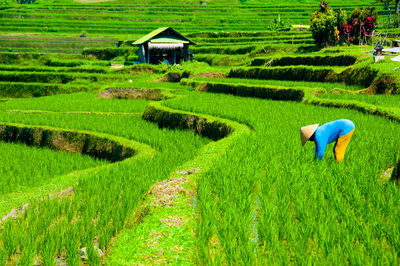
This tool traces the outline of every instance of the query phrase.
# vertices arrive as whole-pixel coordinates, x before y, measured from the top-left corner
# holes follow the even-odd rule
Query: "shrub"
[[[340,9],[336,11],[329,7],[325,1],[320,2],[320,9],[313,14],[310,27],[314,40],[319,46],[340,44],[344,42],[357,44],[366,41],[367,36],[370,36],[374,29],[377,23],[378,14],[374,7],[362,9],[356,8],[349,17],[346,12]]]
[[[310,28],[313,37],[315,41],[319,46],[328,45],[334,45],[340,41],[338,26],[344,24],[344,20],[346,16],[345,11],[339,10],[339,12],[335,12],[332,8],[329,7],[327,3],[323,1],[320,4],[320,10],[314,12],[311,22]]]
[[[377,23],[378,15],[377,10],[376,12],[375,6],[371,8],[361,9],[358,8],[354,9],[353,13],[349,16],[346,23],[342,24],[342,31],[346,41],[356,44],[365,41],[366,36],[371,35]],[[360,38],[361,35],[361,40]]]
[[[46,28],[48,32],[58,32],[59,30],[59,29],[55,27],[56,28]]]

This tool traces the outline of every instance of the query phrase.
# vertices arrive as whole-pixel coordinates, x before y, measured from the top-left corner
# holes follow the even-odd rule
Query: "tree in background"
[[[364,41],[369,36],[370,36],[375,28],[377,21],[377,12],[375,8],[362,9],[356,8],[350,16],[344,11],[340,9],[334,10],[328,6],[329,5],[324,0],[320,4],[320,8],[318,11],[314,12],[310,28],[315,42],[320,46],[335,45],[344,43],[342,42],[357,44]]]
[[[389,12],[389,28],[391,25],[391,13],[390,4],[394,1],[392,0],[379,0],[384,4],[384,8],[388,10]],[[395,11],[396,19],[394,25],[395,27],[399,27],[399,10],[400,0],[395,0]]]

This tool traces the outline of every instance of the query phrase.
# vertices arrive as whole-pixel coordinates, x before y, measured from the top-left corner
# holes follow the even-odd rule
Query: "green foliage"
[[[311,20],[310,30],[315,41],[319,46],[334,45],[339,41],[335,34],[338,30],[338,19],[341,19],[342,16],[337,14],[333,9],[326,5],[321,3],[321,10],[315,11]]]
[[[344,36],[347,40],[355,44],[357,44],[361,42],[366,43],[366,37],[372,34],[377,24],[378,16],[378,11],[373,7],[370,8],[366,8],[362,9],[358,8],[354,9],[353,13],[348,17],[346,26],[342,24],[342,28],[347,26],[347,27],[351,26],[351,32]]]
[[[287,28],[287,25],[285,20],[281,18],[280,14],[278,14],[278,17],[273,20],[271,24],[272,25],[267,26],[267,30],[273,31],[277,31],[282,29]]]
[[[36,0],[14,0],[19,4],[32,4],[36,2]]]
[[[320,5],[320,10],[314,12],[311,22],[310,28],[314,39],[319,46],[326,46],[340,44],[344,42],[357,44],[361,42],[365,43],[367,41],[366,37],[371,35],[374,30],[377,23],[378,15],[375,7],[367,8],[355,8],[351,14],[347,15],[346,11],[341,9],[335,11],[323,0]]]

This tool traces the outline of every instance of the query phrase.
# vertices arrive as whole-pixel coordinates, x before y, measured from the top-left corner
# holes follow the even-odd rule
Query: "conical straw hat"
[[[300,128],[301,141],[303,146],[305,145],[305,144],[310,138],[314,133],[318,127],[320,125],[318,124],[312,124],[314,125],[305,126]]]

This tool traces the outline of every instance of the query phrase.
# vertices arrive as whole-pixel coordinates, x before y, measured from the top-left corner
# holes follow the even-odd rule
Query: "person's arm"
[[[316,139],[315,143],[316,145],[315,154],[315,158],[319,158],[317,159],[322,160],[327,146],[327,143],[321,140]]]

